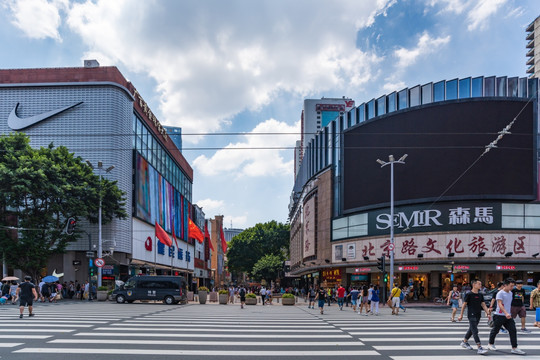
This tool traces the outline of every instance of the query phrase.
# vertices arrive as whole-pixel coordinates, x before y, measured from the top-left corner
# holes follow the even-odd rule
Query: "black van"
[[[113,291],[113,296],[115,296],[117,303],[122,303],[126,302],[131,303],[136,300],[161,300],[166,304],[187,303],[187,284],[183,276],[137,276],[131,278],[123,285],[119,288]]]

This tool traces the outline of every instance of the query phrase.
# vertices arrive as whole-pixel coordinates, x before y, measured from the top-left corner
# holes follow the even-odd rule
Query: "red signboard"
[[[322,276],[323,280],[338,281],[340,281],[342,277],[341,271],[341,267],[337,269],[323,270],[322,272]]]
[[[468,270],[471,268],[467,265],[455,265],[454,268],[456,270]]]
[[[496,265],[496,270],[515,270],[516,268],[516,266],[514,265]]]
[[[354,274],[364,273],[371,272],[371,268],[367,267],[363,267],[365,268],[355,268],[354,270]]]
[[[399,266],[398,269],[400,271],[414,271],[419,270],[419,267],[417,266]]]

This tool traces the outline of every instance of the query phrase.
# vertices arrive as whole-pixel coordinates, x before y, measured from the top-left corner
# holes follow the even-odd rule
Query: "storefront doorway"
[[[408,273],[407,275],[409,290],[408,300],[417,301],[425,301],[430,299],[429,274],[427,273]]]

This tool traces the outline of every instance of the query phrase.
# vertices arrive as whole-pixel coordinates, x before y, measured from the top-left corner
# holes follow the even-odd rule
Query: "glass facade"
[[[421,93],[420,95],[421,89],[420,91],[420,86],[415,86],[409,90],[409,105],[410,107],[417,106],[421,104]]]
[[[464,79],[460,79],[459,82],[459,98],[470,98],[471,96],[471,80],[470,78],[466,78]]]
[[[442,101],[444,101],[445,97],[445,81],[441,81],[436,83],[433,85],[433,101],[437,102]]]
[[[428,84],[423,85],[421,89],[422,91],[422,104],[428,104],[432,102],[433,100],[433,94],[432,87],[432,83],[428,83]]]
[[[446,81],[446,100],[453,100],[458,99],[458,81],[459,80],[456,79],[452,80]]]
[[[192,201],[192,184],[182,170],[176,163],[167,151],[162,147],[160,143],[148,129],[140,118],[135,113],[133,116],[133,147],[153,168],[191,203]]]

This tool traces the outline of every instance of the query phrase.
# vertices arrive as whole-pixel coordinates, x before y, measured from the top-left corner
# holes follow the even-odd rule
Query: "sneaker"
[[[522,331],[520,332],[525,333],[531,333],[531,331],[525,328],[524,328],[520,330]]]
[[[495,351],[497,350],[495,346],[496,345],[493,345],[489,344],[487,348],[488,350]]]
[[[511,350],[512,355],[513,354],[523,355],[527,354],[523,351],[517,348],[515,348]]]
[[[363,315],[365,316],[369,316],[369,314],[367,313],[365,314]]]
[[[509,332],[505,329],[501,328],[500,331],[500,333],[505,334],[506,334]]]
[[[484,347],[479,346],[481,347],[478,347],[477,354],[481,354],[480,355],[484,354],[488,352],[488,350],[483,348]]]
[[[22,319],[23,318],[23,314],[20,314],[19,317],[20,318]]]
[[[404,307],[403,312],[406,312],[407,309],[405,308]]]
[[[465,349],[472,350],[472,349],[471,345],[467,342],[462,341],[460,345],[461,345],[461,347]]]
[[[30,312],[29,317],[33,317],[34,315],[35,314],[31,313]]]

